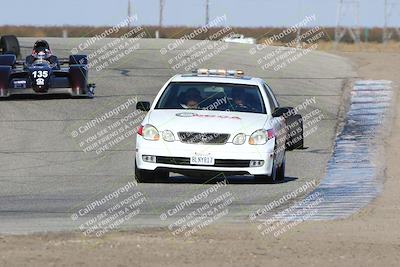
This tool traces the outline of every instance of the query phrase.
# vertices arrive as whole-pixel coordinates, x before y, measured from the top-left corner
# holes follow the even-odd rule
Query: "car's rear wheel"
[[[167,180],[169,177],[169,172],[165,171],[156,171],[144,170],[137,168],[136,163],[135,164],[135,173],[136,181],[139,183],[148,183],[161,182]]]
[[[303,125],[303,120],[301,115],[297,114],[290,116],[287,120],[287,124],[291,130],[288,134],[288,138],[286,146],[287,150],[292,151],[290,150],[299,149],[303,149],[304,147]]]
[[[76,95],[77,96],[87,95],[88,85],[87,80],[88,74],[88,70],[86,66],[84,65],[71,65],[69,68],[70,86]]]
[[[3,53],[11,53],[17,56],[18,58],[20,55],[20,46],[17,37],[13,35],[5,35],[7,36],[2,36],[0,40],[0,47]]]

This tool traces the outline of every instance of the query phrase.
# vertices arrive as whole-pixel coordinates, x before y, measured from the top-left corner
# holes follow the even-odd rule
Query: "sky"
[[[87,25],[96,26],[115,25],[124,20],[127,15],[128,0],[44,0],[37,1],[27,0],[14,0],[3,3],[1,7],[0,25],[32,25],[36,26],[53,25]],[[233,26],[253,27],[274,26],[290,26],[299,22],[306,16],[315,14],[317,19],[312,24],[323,26],[336,26],[338,0],[210,0],[210,17],[214,18],[226,14],[227,19],[226,24]],[[205,20],[205,0],[165,0],[164,25],[169,26],[196,26],[203,25]],[[384,0],[360,0],[360,25],[368,27],[382,27],[384,23]],[[157,25],[159,20],[159,0],[131,0],[140,25]],[[399,3],[393,10],[389,25],[400,26],[400,6],[400,0],[388,0],[392,1],[398,1]],[[343,24],[354,25],[354,10],[350,8],[347,12]]]

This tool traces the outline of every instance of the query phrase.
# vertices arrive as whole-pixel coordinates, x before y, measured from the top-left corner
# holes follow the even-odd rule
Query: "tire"
[[[70,85],[71,88],[76,92],[78,96],[87,94],[88,86],[87,77],[88,79],[88,70],[86,66],[84,65],[71,65],[69,69]]]
[[[271,175],[255,175],[255,181],[258,183],[275,183],[277,180],[277,175],[278,169],[274,164],[273,169]]]
[[[11,53],[17,56],[18,58],[20,55],[20,47],[19,42],[16,36],[12,35],[5,35],[7,36],[2,36],[0,40],[0,47],[2,51],[3,54],[10,53]]]
[[[152,172],[144,170],[138,169],[135,163],[135,177],[137,182],[140,183],[150,183],[155,182],[155,177]]]
[[[137,168],[135,162],[135,173],[136,181],[139,183],[153,183],[167,180],[169,177],[169,172],[163,171],[156,171],[142,170]]]
[[[158,171],[154,172],[155,177],[155,181],[158,182],[164,182],[168,180],[169,178],[169,172],[167,171]]]
[[[5,89],[7,89],[9,86],[10,75],[12,70],[12,67],[10,66],[0,66],[0,88]]]
[[[292,124],[296,126],[296,127],[291,128],[290,132],[288,134],[288,141],[286,145],[287,150],[301,149],[304,148],[303,124],[303,120],[301,115],[298,114],[290,116],[287,120],[288,125]]]
[[[285,154],[282,164],[277,169],[277,173],[276,180],[279,181],[284,181],[285,179],[285,168],[286,156]]]

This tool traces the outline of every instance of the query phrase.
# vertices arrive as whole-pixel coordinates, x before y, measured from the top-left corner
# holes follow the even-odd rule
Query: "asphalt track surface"
[[[133,98],[151,101],[164,83],[176,72],[167,61],[178,53],[194,45],[194,41],[188,41],[176,51],[161,56],[160,49],[166,47],[172,40],[142,39],[139,48],[106,68],[98,71],[92,69],[89,79],[97,84],[96,99],[73,99],[66,97],[20,97],[0,101],[0,206],[0,233],[25,233],[49,231],[79,231],[79,226],[128,196],[120,196],[74,221],[71,216],[95,200],[101,199],[134,179],[135,137],[128,138],[99,155],[94,152],[83,152],[78,143],[85,137],[72,138],[71,132],[95,118]],[[203,63],[203,67],[216,68],[243,69],[248,75],[262,77],[274,90],[282,106],[295,106],[314,96],[317,102],[300,111],[303,115],[318,108],[325,117],[318,123],[318,130],[306,137],[305,144],[308,149],[287,152],[286,181],[278,184],[255,184],[251,177],[228,177],[228,185],[217,191],[216,196],[229,191],[234,198],[233,203],[229,205],[229,213],[216,222],[246,222],[250,213],[256,209],[294,191],[308,181],[319,180],[323,177],[337,129],[339,109],[343,103],[343,90],[345,83],[356,75],[348,61],[340,57],[320,52],[311,52],[279,71],[265,71],[258,66],[257,59],[276,48],[269,48],[255,55],[249,55],[249,45],[231,44],[227,49]],[[204,184],[204,180],[173,175],[169,182],[156,184],[140,184],[127,194],[139,191],[147,198],[138,215],[117,228],[166,226],[188,212],[206,203],[206,198],[183,210],[180,214],[165,221],[160,220],[160,216],[180,203],[209,188],[215,184]],[[83,38],[70,39],[48,38],[54,54],[61,56],[68,56],[71,50],[87,40]],[[35,39],[31,38],[21,38],[22,53],[28,54]],[[112,39],[99,40],[84,52],[89,54],[109,43]],[[108,120],[109,124],[119,120],[134,109],[133,105],[122,113]],[[100,124],[98,131],[107,126]]]

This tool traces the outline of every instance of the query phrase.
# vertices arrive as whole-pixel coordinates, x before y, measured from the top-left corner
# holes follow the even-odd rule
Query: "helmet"
[[[51,55],[51,51],[48,42],[44,40],[39,40],[35,42],[32,52],[32,55],[37,57],[38,56],[47,58],[48,57]]]

